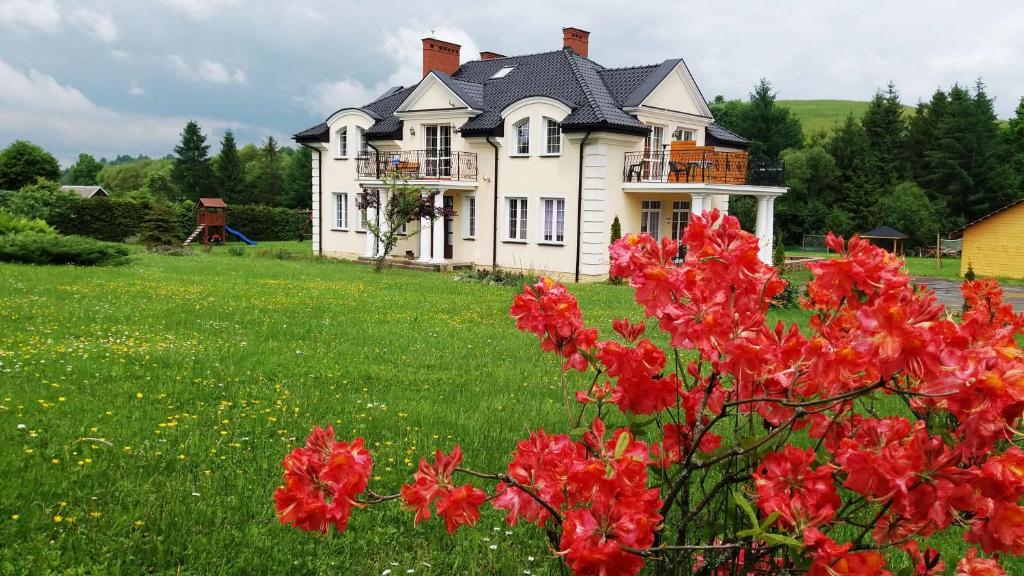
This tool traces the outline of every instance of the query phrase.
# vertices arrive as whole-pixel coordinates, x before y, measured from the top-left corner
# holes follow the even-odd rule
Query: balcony
[[[391,152],[371,152],[357,157],[357,175],[359,179],[374,180],[384,180],[390,178],[413,181],[466,181],[475,182],[478,176],[477,163],[477,154],[468,152],[452,152],[445,150],[411,150]]]
[[[656,152],[646,151],[625,153],[623,182],[711,184],[767,186],[784,186],[783,166],[780,162],[762,158],[750,158],[746,152],[733,152],[717,151],[709,147],[698,147],[684,142],[674,142],[671,151]]]

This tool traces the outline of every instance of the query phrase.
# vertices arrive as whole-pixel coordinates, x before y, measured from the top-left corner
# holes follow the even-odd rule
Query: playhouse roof
[[[198,202],[201,206],[212,208],[226,208],[227,206],[225,202],[220,198],[200,198]]]

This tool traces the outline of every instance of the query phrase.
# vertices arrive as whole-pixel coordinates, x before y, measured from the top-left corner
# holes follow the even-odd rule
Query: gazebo
[[[883,225],[860,235],[860,237],[874,242],[883,241],[887,244],[891,241],[893,254],[904,255],[904,242],[909,236],[893,228]]]

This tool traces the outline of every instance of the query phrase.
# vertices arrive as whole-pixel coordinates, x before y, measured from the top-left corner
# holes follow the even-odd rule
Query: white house
[[[613,218],[618,217],[623,231],[680,237],[691,213],[716,207],[727,211],[731,195],[757,196],[757,233],[762,242],[762,259],[770,261],[774,199],[785,193],[777,166],[747,158],[747,140],[715,124],[705,99],[682,58],[654,65],[608,69],[588,59],[589,32],[565,27],[562,50],[511,57],[484,51],[478,59],[460,65],[459,45],[432,38],[423,39],[423,78],[414,86],[394,88],[363,106],[341,108],[320,124],[293,136],[297,142],[313,150],[313,248],[316,253],[345,258],[373,257],[378,251],[377,240],[362,227],[365,220],[377,216],[356,211],[355,198],[365,190],[383,192],[385,174],[394,173],[425,189],[438,190],[437,203],[455,208],[453,218],[421,222],[424,232],[402,241],[393,254],[439,269],[465,265],[541,271],[563,279],[582,281],[604,279],[608,271],[608,246]]]

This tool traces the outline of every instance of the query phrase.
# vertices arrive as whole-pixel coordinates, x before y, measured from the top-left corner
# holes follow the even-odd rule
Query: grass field
[[[960,258],[945,258],[937,265],[935,258],[904,256],[906,272],[912,276],[923,276],[947,278],[956,280],[961,278],[960,273]],[[786,251],[788,257],[836,257],[835,253],[815,252],[802,252],[798,249]]]
[[[270,497],[280,478],[279,460],[316,424],[333,424],[342,437],[364,436],[375,453],[375,490],[388,494],[409,478],[419,457],[461,442],[468,465],[481,470],[501,469],[515,442],[534,427],[565,431],[555,360],[540,353],[534,337],[516,332],[506,310],[516,289],[457,281],[449,275],[393,270],[377,275],[363,265],[298,257],[279,259],[267,248],[306,251],[309,244],[282,243],[248,248],[241,258],[220,249],[187,257],[136,255],[130,265],[111,268],[38,267],[0,264],[0,465],[0,574],[384,574],[517,574],[554,575],[560,573],[539,532],[532,526],[507,527],[496,512],[486,509],[479,528],[447,536],[436,520],[414,528],[409,514],[392,505],[354,513],[348,533],[326,537],[312,536],[278,525]],[[614,316],[640,317],[627,288],[602,284],[575,287],[586,319],[606,333]],[[956,536],[942,540],[948,558],[958,556],[965,544]],[[803,322],[801,311],[782,311],[771,318]]]
[[[778,104],[791,110],[801,122],[804,134],[808,137],[816,133],[830,131],[834,125],[842,123],[851,112],[855,117],[860,118],[869,106],[869,101],[839,100],[779,100]],[[905,116],[913,115],[914,108],[910,106],[904,106]]]

